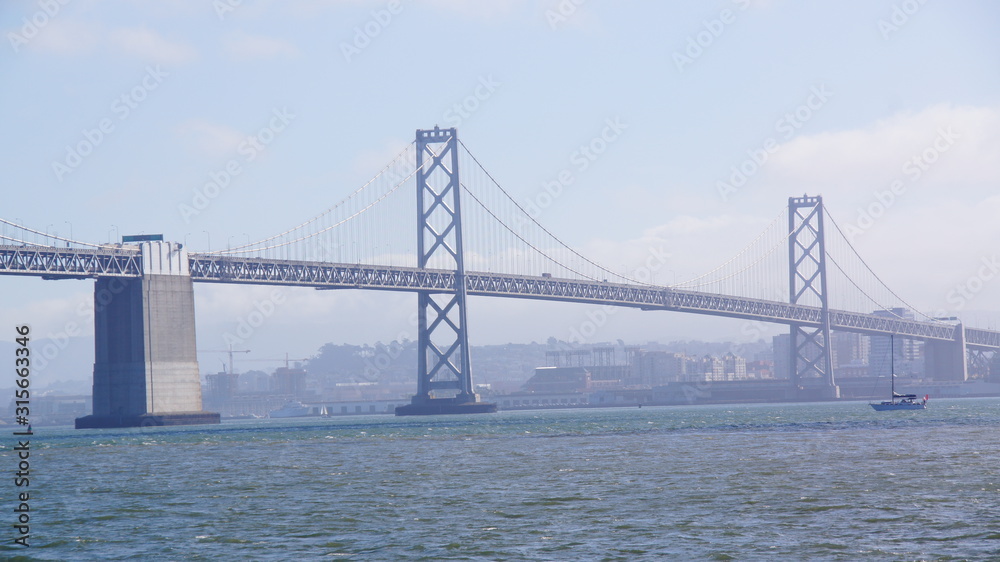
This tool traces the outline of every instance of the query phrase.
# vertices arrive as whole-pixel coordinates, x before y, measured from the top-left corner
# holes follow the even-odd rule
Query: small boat
[[[925,409],[930,395],[925,395],[921,402],[917,402],[917,395],[911,394],[903,394],[893,393],[893,398],[889,401],[885,401],[878,403],[870,403],[871,407],[877,411],[896,410],[912,410]]]
[[[894,371],[894,357],[895,353],[893,337],[894,336],[890,335],[890,351],[891,365],[890,369],[891,391],[890,400],[877,403],[870,403],[870,406],[877,411],[900,410],[912,410],[925,409],[930,395],[925,395],[922,401],[918,402],[918,397],[914,394],[900,394],[895,392],[894,387],[895,374]]]
[[[311,408],[297,401],[289,401],[280,409],[272,411],[267,416],[272,419],[279,418],[304,417],[314,415],[311,410]]]

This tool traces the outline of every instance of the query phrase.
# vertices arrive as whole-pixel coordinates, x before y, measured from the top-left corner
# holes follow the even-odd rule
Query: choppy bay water
[[[754,560],[849,560],[1000,559],[1000,399],[933,400],[925,412],[875,412],[863,403],[716,406],[510,412],[491,415],[420,418],[370,417],[232,422],[212,427],[98,431],[38,428],[31,444],[31,548],[9,548],[14,501],[12,439],[3,440],[0,469],[10,474],[0,491],[7,534],[0,555],[56,560],[374,559],[607,560],[679,559]]]

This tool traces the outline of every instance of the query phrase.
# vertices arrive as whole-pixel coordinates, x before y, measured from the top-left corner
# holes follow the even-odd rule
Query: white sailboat
[[[870,406],[876,411],[899,410],[910,410],[925,409],[930,395],[925,395],[922,401],[917,401],[917,395],[913,394],[900,394],[895,392],[894,385],[895,376],[894,367],[894,360],[895,352],[893,335],[890,335],[890,369],[891,389],[890,400],[877,403],[870,403]]]

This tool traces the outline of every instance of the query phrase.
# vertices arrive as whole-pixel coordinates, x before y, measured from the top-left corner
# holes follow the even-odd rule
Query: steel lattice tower
[[[463,254],[457,131],[453,128],[443,129],[436,128],[432,130],[416,130],[417,247],[418,267],[454,270],[454,293],[436,293],[428,291],[418,292],[418,388],[411,405],[397,408],[396,415],[476,412],[495,410],[495,405],[480,403],[473,389],[468,339],[466,309],[466,287]],[[440,398],[434,396],[434,391],[458,391],[452,396]]]
[[[820,326],[815,328],[792,323],[790,331],[790,375],[793,385],[798,389],[806,379],[819,379],[828,390],[821,391],[826,398],[826,392],[837,394],[832,365],[831,338],[823,215],[822,196],[789,197],[788,217],[789,231],[788,249],[789,253],[789,289],[790,303],[817,306],[821,308]]]

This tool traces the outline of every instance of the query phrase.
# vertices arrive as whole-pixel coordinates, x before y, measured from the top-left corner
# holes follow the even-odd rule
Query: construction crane
[[[228,354],[229,362],[229,366],[228,373],[231,374],[235,372],[233,368],[234,364],[234,353],[249,353],[251,350],[234,350],[231,344],[228,350],[215,350],[211,349],[207,350],[199,350],[199,352],[226,353]],[[224,371],[225,369],[225,363],[223,363]]]
[[[282,361],[284,361],[286,370],[287,368],[288,370],[290,361],[295,361],[299,362],[303,361],[307,361],[311,358],[296,358],[290,359],[288,352],[283,359],[249,359],[245,361],[268,362],[272,363]]]

